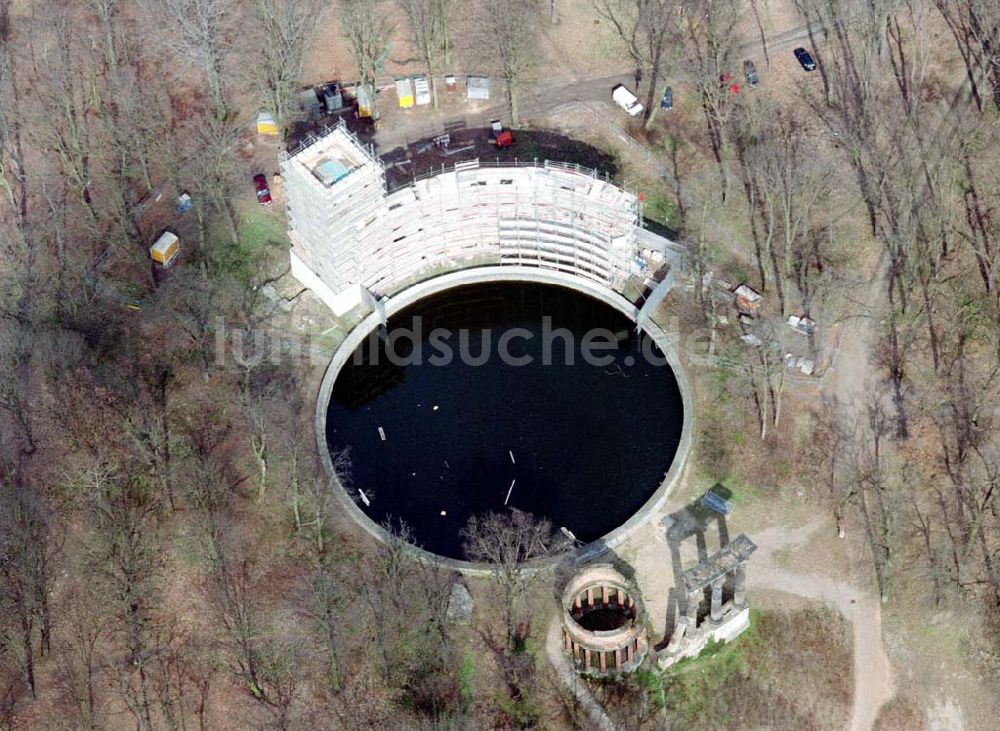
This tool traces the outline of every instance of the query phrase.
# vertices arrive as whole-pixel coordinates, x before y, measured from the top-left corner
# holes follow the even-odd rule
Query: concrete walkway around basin
[[[566,656],[563,651],[562,629],[560,620],[558,616],[550,622],[545,645],[546,655],[556,672],[559,682],[573,694],[576,700],[588,715],[594,728],[600,731],[614,731],[617,727],[605,710],[597,701],[587,687],[584,680],[580,678]]]

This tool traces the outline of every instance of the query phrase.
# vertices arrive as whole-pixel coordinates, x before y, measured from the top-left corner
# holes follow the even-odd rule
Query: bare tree
[[[444,57],[447,45],[448,17],[451,6],[451,0],[397,0],[398,5],[406,13],[412,42],[425,66],[430,83],[434,107],[438,107],[438,94],[437,75]]]
[[[231,23],[238,7],[229,0],[146,0],[150,10],[150,21],[156,28],[166,28],[166,32],[159,34],[167,45],[178,64],[203,74],[211,101],[211,109],[215,118],[220,121],[225,120],[231,113],[226,86],[225,63],[232,49],[231,34]]]
[[[905,487],[901,484],[903,477],[892,472],[883,449],[883,441],[888,431],[888,420],[884,414],[880,397],[874,396],[868,408],[869,422],[864,426],[854,455],[853,476],[854,491],[851,495],[861,514],[869,547],[871,550],[878,587],[883,602],[888,601],[893,576],[892,567],[897,547],[903,496]]]
[[[340,4],[340,15],[342,31],[350,46],[360,78],[360,82],[368,95],[372,106],[372,119],[378,120],[378,106],[376,88],[377,75],[388,52],[390,41],[394,28],[390,25],[383,0],[343,0]]]
[[[98,149],[94,142],[95,132],[87,114],[89,89],[88,76],[92,76],[91,58],[78,49],[78,32],[70,12],[64,8],[49,15],[35,27],[31,48],[32,67],[34,74],[40,81],[36,88],[36,97],[45,111],[41,123],[30,127],[30,135],[38,146],[55,151],[61,170],[87,213],[90,233],[97,233],[102,216],[94,199],[93,158]]]
[[[763,258],[771,262],[771,281],[777,294],[782,315],[786,315],[793,304],[787,290],[792,286],[798,293],[798,300],[807,313],[815,292],[815,283],[829,261],[824,244],[829,238],[822,235],[816,219],[829,195],[831,179],[827,166],[816,164],[800,132],[801,124],[791,113],[769,111],[768,117],[775,121],[763,128],[748,129],[745,135],[737,135],[736,145],[745,176],[744,190],[747,196],[752,231],[759,236],[759,252],[763,253],[759,265],[763,271]],[[762,285],[766,286],[768,279],[762,276]]]
[[[48,515],[40,500],[19,476],[6,470],[0,476],[0,607],[0,637],[3,645],[12,648],[26,687],[36,696],[36,658],[50,651],[51,621],[49,598],[53,582],[51,562],[52,548]]]
[[[10,211],[14,218],[22,249],[26,248],[25,232],[27,224],[28,204],[27,170],[25,166],[22,130],[23,111],[15,50],[17,46],[11,32],[10,6],[12,0],[0,0],[0,184]]]
[[[679,23],[683,40],[683,64],[698,90],[713,154],[719,167],[722,201],[726,199],[728,184],[726,168],[728,157],[727,121],[734,103],[729,84],[724,82],[724,75],[728,72],[738,37],[741,3],[730,0],[699,0],[681,6]]]
[[[538,63],[538,43],[540,23],[540,8],[538,0],[498,0],[481,9],[478,20],[483,47],[505,85],[506,98],[512,125],[516,127],[521,123],[521,95]]]
[[[147,729],[153,724],[147,665],[151,657],[155,599],[158,589],[158,503],[154,490],[131,465],[128,470],[113,465],[110,469],[100,468],[79,477],[88,495],[91,531],[87,548],[95,576],[107,598],[109,614],[116,622],[126,653],[109,661],[117,691],[139,725]]]
[[[980,112],[984,108],[980,86],[987,77],[992,87],[994,103],[1000,107],[1000,10],[992,0],[934,0],[934,4],[948,25],[965,66],[971,93]]]
[[[679,6],[670,0],[596,0],[597,13],[609,21],[624,44],[635,67],[635,82],[640,93],[643,80],[647,83],[646,102],[644,112],[644,127],[648,129],[652,126],[666,82],[667,68],[672,47],[676,43],[678,35]]]
[[[293,109],[294,92],[300,82],[304,60],[328,5],[326,0],[254,0],[253,7],[256,36],[259,40],[253,52],[262,59],[262,64],[254,66],[253,77],[267,100],[268,105],[280,123],[286,123]]]
[[[483,516],[473,516],[462,531],[464,552],[470,560],[488,564],[502,594],[506,645],[508,652],[515,652],[520,641],[521,602],[536,570],[529,565],[533,560],[556,556],[568,547],[567,541],[554,531],[549,521],[513,508],[507,513],[489,513]]]
[[[93,608],[97,602],[93,592],[75,583],[70,586],[61,599],[60,611],[64,617],[60,634],[55,644],[55,664],[54,683],[59,693],[57,703],[64,718],[73,719],[79,728],[94,729],[101,727],[101,713],[104,702],[102,694],[101,645],[107,638],[107,628]]]
[[[134,243],[140,243],[141,237],[137,220],[139,197],[153,189],[151,165],[155,138],[166,131],[169,114],[157,95],[149,93],[143,80],[139,78],[138,65],[139,50],[135,41],[135,27],[126,19],[120,0],[89,0],[88,8],[99,30],[95,37],[94,85],[100,97],[99,114],[103,124],[107,149],[107,177],[109,204],[124,236]]]
[[[781,400],[785,379],[785,367],[776,334],[772,328],[762,326],[749,335],[757,339],[750,342],[739,341],[730,345],[737,352],[722,356],[722,364],[738,377],[737,381],[742,394],[749,399],[755,414],[761,440],[766,440],[770,429],[777,426],[781,413]]]

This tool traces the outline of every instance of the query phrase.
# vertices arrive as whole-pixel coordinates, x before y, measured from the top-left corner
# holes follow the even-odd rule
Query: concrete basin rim
[[[494,265],[455,270],[411,285],[385,300],[385,314],[387,318],[423,299],[457,287],[494,282],[522,282],[561,286],[597,299],[636,321],[638,309],[620,294],[606,285],[576,274],[533,267],[506,265]],[[628,520],[603,536],[577,549],[569,557],[577,564],[591,561],[614,549],[659,512],[681,477],[689,455],[694,426],[693,399],[690,384],[671,336],[650,319],[645,319],[643,329],[666,357],[676,380],[683,410],[681,435],[670,467],[656,490]],[[324,471],[338,501],[355,522],[380,542],[386,542],[389,537],[385,529],[366,514],[353,500],[335,473],[326,438],[327,410],[336,377],[356,349],[380,323],[379,314],[373,311],[353,328],[336,349],[325,371],[317,397],[314,423],[318,450]],[[466,561],[436,554],[416,546],[407,545],[407,549],[414,557],[433,562],[470,576],[490,576],[493,572],[488,564]],[[543,559],[528,564],[531,571],[551,569],[563,559]]]

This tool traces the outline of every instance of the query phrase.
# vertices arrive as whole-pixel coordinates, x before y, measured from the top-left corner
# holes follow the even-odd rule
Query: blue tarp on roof
[[[320,176],[328,185],[336,182],[348,175],[350,170],[339,162],[333,159],[328,159],[317,166]]]

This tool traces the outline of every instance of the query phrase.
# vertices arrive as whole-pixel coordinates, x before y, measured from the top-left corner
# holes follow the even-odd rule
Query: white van
[[[631,116],[635,116],[643,111],[643,106],[638,99],[628,88],[621,84],[619,84],[612,89],[612,99]]]

